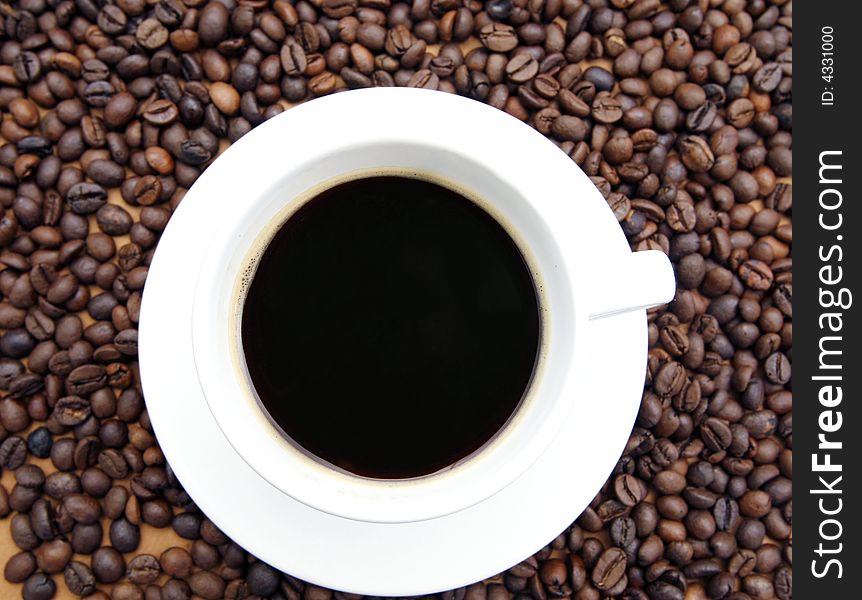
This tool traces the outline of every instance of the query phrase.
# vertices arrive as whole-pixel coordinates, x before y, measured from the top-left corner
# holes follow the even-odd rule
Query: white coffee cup
[[[192,334],[195,367],[209,408],[227,440],[252,469],[285,494],[309,506],[343,518],[382,523],[412,522],[439,517],[479,503],[512,483],[534,463],[553,440],[588,377],[586,321],[670,302],[676,289],[668,257],[659,251],[631,252],[620,245],[620,228],[605,200],[575,163],[538,132],[501,111],[457,96],[415,89],[380,88],[341,93],[298,106],[260,125],[228,149],[199,179],[189,194],[200,196],[229,194],[235,210],[214,229],[195,287]],[[283,221],[308,198],[342,181],[382,173],[428,179],[452,187],[474,199],[506,228],[526,257],[540,291],[543,314],[542,351],[532,383],[520,406],[500,432],[475,453],[432,475],[404,480],[381,480],[359,477],[318,459],[285,437],[267,417],[250,381],[239,340],[243,292],[253,276],[255,259]],[[283,147],[294,147],[287,162]],[[400,119],[408,106],[413,118]]]

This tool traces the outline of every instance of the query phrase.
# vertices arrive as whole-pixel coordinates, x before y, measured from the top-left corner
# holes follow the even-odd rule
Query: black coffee
[[[497,221],[473,202],[453,191],[430,182],[393,176],[354,180],[325,191],[302,206],[282,226],[260,258],[243,307],[242,342],[251,380],[266,410],[286,434],[307,451],[353,473],[376,478],[408,478],[434,472],[470,454],[491,438],[513,414],[531,380],[540,341],[540,312],[531,273],[515,243]]]

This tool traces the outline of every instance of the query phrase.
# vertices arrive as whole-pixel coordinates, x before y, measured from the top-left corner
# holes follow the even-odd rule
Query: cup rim
[[[212,304],[205,282],[220,274],[218,262],[210,259],[210,247],[199,275],[196,287],[193,315],[193,346],[198,377],[210,409],[229,442],[252,468],[276,487],[303,503],[342,517],[377,522],[400,522],[432,518],[463,509],[492,495],[515,480],[538,458],[553,439],[572,406],[569,399],[577,385],[575,374],[584,375],[585,349],[572,338],[569,372],[564,374],[563,393],[552,399],[556,418],[546,426],[538,442],[533,441],[529,456],[519,457],[519,464],[503,465],[491,484],[451,494],[448,502],[442,501],[437,489],[433,498],[426,494],[431,486],[452,478],[457,469],[437,473],[414,480],[369,480],[350,474],[351,489],[346,489],[343,481],[333,481],[332,471],[305,469],[294,460],[295,473],[271,468],[257,446],[275,441],[271,436],[252,436],[250,431],[240,432],[236,414],[213,387],[207,370],[209,345],[200,333],[206,329],[207,303]],[[406,110],[429,107],[444,115],[448,110],[469,112],[474,131],[492,132],[495,139],[523,151],[525,146],[531,149],[531,160],[547,167],[556,183],[564,184],[593,199],[582,203],[594,214],[611,212],[600,195],[580,169],[551,143],[528,126],[497,110],[464,98],[420,90],[376,89],[342,93],[299,106],[258,127],[228,149],[198,181],[189,193],[224,193],[232,177],[243,167],[259,173],[265,145],[283,138],[288,127],[292,133],[315,122],[315,114],[320,112],[330,117],[363,108],[366,115],[404,115]],[[572,295],[572,326],[577,330],[586,320],[584,303]],[[351,140],[380,141],[380,131],[359,128],[348,133]],[[416,144],[415,133],[402,126],[388,132],[390,138]],[[577,211],[565,202],[557,202],[555,217],[584,215],[584,206]],[[484,155],[459,149],[494,171],[500,171]],[[585,247],[573,236],[568,237],[569,255]],[[439,141],[441,122],[435,122],[436,128],[426,129],[423,134]],[[266,181],[256,181],[251,196],[262,194],[266,189]],[[534,177],[531,173],[517,178],[517,189]],[[552,241],[557,242],[564,231],[558,221]],[[565,280],[574,288],[577,279],[571,271]],[[617,224],[605,214],[597,222]],[[469,139],[461,136],[461,142],[469,146]],[[337,146],[347,146],[341,138]]]

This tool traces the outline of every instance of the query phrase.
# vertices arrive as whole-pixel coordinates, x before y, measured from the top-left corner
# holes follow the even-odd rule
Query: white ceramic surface
[[[632,254],[605,201],[575,164],[531,128],[479,103],[438,93],[400,89],[342,93],[297,107],[253,130],[224,153],[187,194],[164,233],[149,274],[141,315],[140,363],[149,412],[161,445],[179,478],[200,507],[237,542],[276,567],[324,586],[379,595],[419,594],[465,584],[504,569],[541,547],[580,513],[607,477],[627,438],[638,407],[645,369],[646,329],[642,310],[589,321],[588,317],[669,300],[674,287],[667,258],[650,253]],[[324,468],[288,444],[263,418],[244,390],[242,374],[230,360],[234,332],[226,325],[237,308],[233,288],[260,231],[290,201],[324,181],[370,167],[411,168],[452,180],[496,202],[499,217],[528,248],[550,304],[550,339],[546,363],[533,404],[492,449],[443,474],[404,483],[365,480]]]

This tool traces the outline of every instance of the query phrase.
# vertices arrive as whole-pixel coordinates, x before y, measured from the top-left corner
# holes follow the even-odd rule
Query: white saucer
[[[148,411],[160,444],[179,480],[205,514],[239,545],[276,568],[317,585],[368,595],[418,595],[459,587],[499,573],[543,547],[570,524],[590,502],[612,470],[628,438],[641,399],[647,342],[647,330],[644,310],[589,322],[591,390],[579,398],[557,437],[539,459],[515,482],[485,501],[454,514],[418,523],[386,524],[353,521],[318,511],[280,492],[252,470],[227,441],[208,408],[196,374],[191,343],[191,316],[194,287],[216,220],[230,217],[230,204],[242,198],[196,196],[192,193],[182,202],[163,235],[146,286],[144,309],[148,328],[140,333],[160,350],[140,356]],[[622,231],[611,244],[620,254],[630,252]]]

